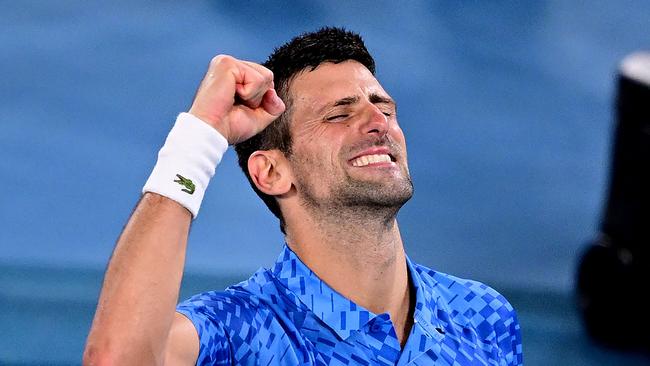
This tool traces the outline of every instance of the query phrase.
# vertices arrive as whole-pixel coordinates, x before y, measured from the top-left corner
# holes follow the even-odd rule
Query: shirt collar
[[[348,299],[333,289],[323,281],[303,263],[297,255],[285,244],[281,253],[271,271],[273,275],[311,311],[342,339],[348,338],[351,332],[359,330],[379,315],[370,311]],[[437,334],[435,328],[442,327],[436,317],[437,299],[431,286],[422,279],[415,265],[406,257],[409,272],[413,287],[416,292],[416,301],[414,313],[415,322],[421,325],[429,334]]]
[[[272,270],[272,274],[312,312],[341,338],[345,339],[349,337],[351,332],[360,329],[377,315],[346,298],[328,285],[306,266],[294,252],[285,244]]]
[[[444,305],[439,302],[440,297],[435,290],[437,283],[432,283],[424,279],[417,265],[412,262],[408,256],[406,256],[407,266],[409,271],[411,282],[416,293],[416,300],[414,314],[414,322],[423,327],[426,332],[433,336],[437,337],[445,328],[439,317],[439,305],[444,308]],[[448,309],[444,309],[443,313]]]

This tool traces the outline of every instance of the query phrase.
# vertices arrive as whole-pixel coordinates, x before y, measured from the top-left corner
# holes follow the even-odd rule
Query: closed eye
[[[390,106],[381,106],[380,109],[382,113],[382,114],[388,118],[394,117],[396,114],[396,110]]]
[[[342,119],[347,117],[349,115],[345,114],[341,114],[332,116],[326,118],[327,121],[334,121],[338,119]]]

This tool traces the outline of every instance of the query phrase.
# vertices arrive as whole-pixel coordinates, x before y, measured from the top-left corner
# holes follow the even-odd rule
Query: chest
[[[342,338],[330,329],[316,324],[309,324],[299,329],[283,326],[279,323],[270,325],[268,333],[254,335],[251,339],[250,347],[233,349],[233,363],[241,365],[426,365],[454,366],[485,365],[506,365],[505,361],[496,346],[488,342],[476,341],[476,337],[465,337],[457,332],[447,332],[443,334],[432,335],[417,324],[413,326],[405,346],[401,349],[394,330],[390,324],[370,324],[362,329],[349,332],[348,337]]]

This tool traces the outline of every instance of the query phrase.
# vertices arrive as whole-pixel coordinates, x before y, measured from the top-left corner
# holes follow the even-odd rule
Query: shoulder
[[[305,311],[304,306],[297,297],[284,287],[272,273],[265,269],[260,269],[247,280],[231,286],[222,291],[208,291],[193,296],[177,305],[177,311],[190,319],[197,329],[199,335],[217,333],[227,336],[235,334],[242,334],[242,328],[248,336],[255,336],[261,331],[260,326],[267,330],[274,328],[285,330],[295,328],[291,322],[292,316]]]
[[[521,332],[516,312],[513,306],[500,292],[481,282],[462,278],[436,271],[421,265],[415,264],[415,269],[419,275],[422,285],[433,297],[440,313],[441,309],[455,323],[463,328],[470,328],[474,330],[479,338],[498,344],[499,348],[509,354],[512,358],[517,359],[521,353]]]
[[[178,304],[177,311],[185,315],[196,324],[195,318],[200,317],[204,321],[218,322],[223,326],[230,326],[233,320],[246,321],[252,321],[255,315],[264,310],[265,307],[259,295],[264,284],[259,282],[258,273],[254,274],[251,278],[238,284],[230,286],[224,290],[220,291],[209,291],[197,294]]]
[[[278,309],[268,298],[264,288],[273,285],[261,282],[257,272],[248,280],[229,287],[222,291],[208,291],[193,296],[177,305],[176,311],[190,320],[196,330],[199,342],[199,355],[197,364],[220,364],[226,360],[238,360],[245,364],[250,357],[266,357],[260,353],[263,341],[269,342],[275,337],[275,333],[280,333],[284,330],[278,324]],[[280,347],[280,342],[274,342],[274,346]],[[271,346],[271,354],[277,350]]]
[[[470,315],[473,309],[476,312],[482,312],[487,315],[487,313],[496,312],[506,315],[515,312],[514,308],[506,298],[496,290],[489,286],[479,281],[457,277],[452,275],[436,271],[421,265],[415,263],[415,268],[418,273],[423,284],[436,295],[439,296],[438,300],[449,306],[452,310],[461,311]]]

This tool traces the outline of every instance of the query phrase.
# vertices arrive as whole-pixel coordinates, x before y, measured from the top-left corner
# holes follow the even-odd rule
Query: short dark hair
[[[258,134],[247,140],[235,145],[235,150],[238,156],[239,165],[246,176],[253,189],[264,202],[272,213],[279,219],[281,232],[285,233],[285,223],[281,210],[275,197],[265,194],[258,189],[253,182],[248,171],[248,158],[256,151],[277,149],[289,157],[292,152],[292,141],[289,126],[292,102],[289,90],[290,83],[298,74],[307,69],[311,71],[315,69],[321,64],[327,62],[338,63],[349,60],[353,60],[363,64],[374,76],[375,72],[375,65],[374,60],[366,48],[361,36],[342,28],[326,27],[313,32],[301,34],[282,46],[275,49],[263,65],[273,72],[276,92],[285,103],[286,109],[278,118]]]

